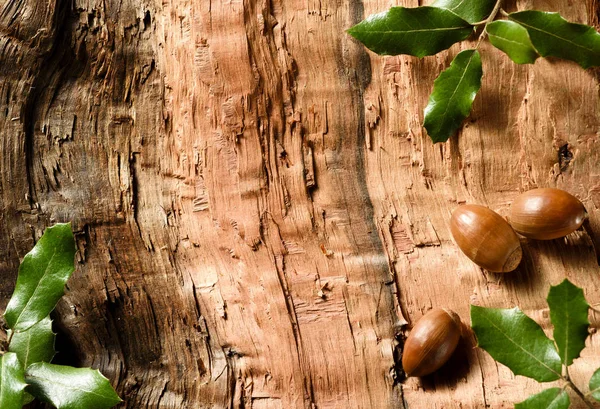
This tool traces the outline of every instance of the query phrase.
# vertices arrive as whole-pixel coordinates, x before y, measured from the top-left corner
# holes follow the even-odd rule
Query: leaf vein
[[[492,38],[496,38],[506,42],[509,42],[519,46],[525,48],[529,50],[531,47],[528,45],[527,44],[512,40],[509,40],[508,38],[488,33],[489,37]]]
[[[63,383],[47,378],[34,375],[28,375],[28,378],[38,380],[44,383],[48,383],[60,386],[66,389],[75,391],[79,391],[87,393],[101,397],[101,398],[112,399],[111,396],[101,394],[96,392],[92,390],[89,390],[82,388],[73,387],[72,385]]]
[[[366,34],[402,34],[413,33],[426,32],[445,31],[449,31],[466,29],[469,27],[463,26],[456,26],[458,27],[438,28],[422,29],[400,30],[388,30],[384,31],[376,30],[368,30]]]
[[[555,398],[554,397],[550,403],[549,402],[548,408],[550,408],[551,409],[554,404],[560,401],[561,398],[564,391],[560,391]]]
[[[542,361],[525,349],[506,334],[503,332],[501,328],[497,326],[494,322],[489,319],[488,317],[484,316],[483,318],[488,321],[491,325],[499,331],[501,335],[502,335],[509,341],[528,355],[535,361],[545,367],[551,372],[555,374],[560,377],[561,375],[547,365]]]
[[[31,295],[28,300],[26,304],[21,311],[17,320],[14,325],[15,329],[21,321],[21,319],[40,288],[43,281],[47,274],[51,264],[55,257],[58,252],[56,248],[54,248],[54,252],[52,256],[48,262],[44,271],[39,281],[37,282],[36,287]]]
[[[548,35],[556,38],[563,41],[571,44],[577,47],[581,48],[590,52],[595,53],[595,50],[586,47],[582,45],[570,40],[547,31],[543,30],[540,28],[526,24],[521,21],[517,20],[519,24],[532,29]]]
[[[475,50],[470,57],[466,65],[465,66],[463,73],[453,93],[448,100],[448,103],[446,104],[446,108],[442,116],[442,120],[444,123],[446,119],[445,119],[452,101],[454,98],[462,82],[471,63],[474,55],[477,54]]]
[[[462,6],[462,4],[467,0],[462,0],[453,8],[448,9],[454,11],[457,9],[461,6]]]

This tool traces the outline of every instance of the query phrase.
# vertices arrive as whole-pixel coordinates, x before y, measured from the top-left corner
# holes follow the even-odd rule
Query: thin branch
[[[495,5],[494,8],[488,18],[484,21],[485,25],[483,31],[480,36],[478,40],[477,44],[475,48],[478,49],[481,43],[485,38],[487,35],[487,25],[493,21],[501,10],[502,2],[504,0],[498,0]]]
[[[13,330],[11,330],[10,335],[7,341],[7,345],[10,346],[10,344],[14,335],[15,331]]]
[[[595,409],[594,406],[587,398],[570,380],[566,379],[566,384],[579,396],[586,405],[587,407],[591,409]]]

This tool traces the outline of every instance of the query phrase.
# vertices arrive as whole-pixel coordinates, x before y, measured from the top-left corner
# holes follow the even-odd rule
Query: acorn
[[[526,237],[541,240],[551,240],[568,235],[581,227],[588,215],[582,203],[574,196],[563,190],[551,188],[540,188],[525,192],[515,199],[511,207],[509,221],[515,231]]]
[[[461,333],[461,322],[459,316],[451,310],[436,308],[430,311],[421,318],[416,324],[409,335],[404,345],[402,360],[402,366],[407,376],[421,377],[433,373],[445,364],[451,356],[456,348],[460,339]]]
[[[522,250],[518,236],[506,220],[493,211],[486,207],[478,205],[462,205],[453,212],[450,225],[451,231],[455,241],[464,254],[481,267],[491,272],[510,272],[517,268],[522,258]]]

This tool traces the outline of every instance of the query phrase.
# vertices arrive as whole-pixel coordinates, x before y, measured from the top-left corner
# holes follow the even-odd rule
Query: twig
[[[475,23],[471,23],[472,26],[479,26],[487,23],[488,21],[487,17],[486,19]]]
[[[586,397],[569,379],[565,379],[566,383],[582,400],[586,405],[587,407],[591,409],[595,409],[594,406]]]
[[[500,12],[502,3],[503,0],[498,0],[495,5],[494,8],[488,18],[482,23],[481,24],[485,23],[484,29],[479,38],[477,44],[475,48],[478,49],[481,43],[485,38],[487,35],[487,25],[493,21],[496,17],[499,12]]]
[[[10,345],[10,344],[15,332],[16,331],[12,330],[10,332],[10,336],[9,336],[7,341],[6,343],[9,347]]]

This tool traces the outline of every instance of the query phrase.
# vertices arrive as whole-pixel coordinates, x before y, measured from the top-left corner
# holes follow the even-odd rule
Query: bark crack
[[[64,69],[73,59],[73,55],[69,51],[68,43],[70,33],[68,29],[69,23],[69,2],[64,0],[55,0],[54,6],[56,10],[54,24],[47,30],[53,34],[48,38],[49,43],[47,50],[39,49],[40,52],[36,58],[37,66],[37,72],[34,76],[25,99],[22,117],[24,136],[24,145],[23,150],[25,158],[25,166],[28,189],[27,198],[32,210],[42,211],[39,207],[34,177],[35,169],[34,161],[35,153],[35,127],[42,114],[39,109],[42,104],[38,102],[49,88],[53,93],[59,88]],[[52,83],[55,76],[59,78],[56,83]],[[5,7],[4,12],[11,6],[12,2]],[[14,13],[13,20],[17,17],[18,13]]]

